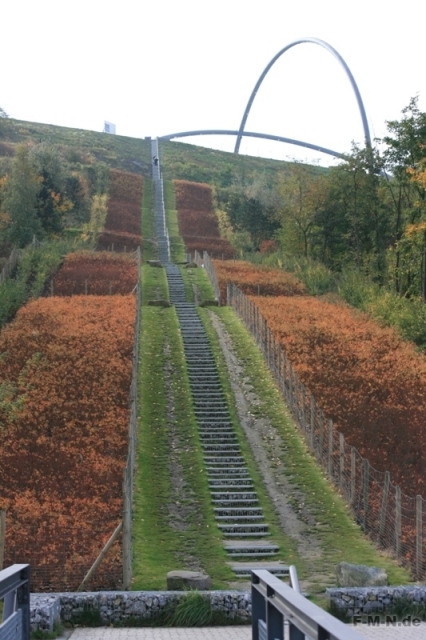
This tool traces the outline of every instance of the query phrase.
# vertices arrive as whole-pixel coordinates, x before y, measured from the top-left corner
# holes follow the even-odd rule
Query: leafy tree
[[[280,234],[280,238],[284,248],[291,253],[300,253],[307,257],[310,252],[312,239],[314,234],[317,215],[323,210],[326,201],[327,191],[327,178],[322,174],[313,174],[310,166],[300,163],[294,163],[288,172],[281,177],[278,188],[280,199],[279,219],[281,223],[282,230]]]
[[[90,190],[88,182],[84,175],[78,173],[74,171],[65,178],[65,192],[66,196],[71,202],[73,206],[72,210],[68,216],[68,222],[71,224],[75,223],[80,224],[89,220],[90,216]]]
[[[63,228],[64,214],[72,208],[72,203],[65,195],[65,167],[61,156],[56,148],[47,144],[43,143],[33,147],[30,152],[30,159],[40,179],[40,184],[37,196],[36,208],[38,217],[43,231],[47,234],[59,233]]]
[[[2,107],[0,107],[0,138],[6,132],[7,128],[7,121],[8,115]]]
[[[387,147],[384,152],[384,166],[387,172],[387,184],[390,200],[394,213],[392,223],[393,248],[389,255],[396,290],[403,294],[421,293],[426,299],[426,232],[422,224],[426,219],[426,185],[423,179],[426,138],[426,113],[421,112],[418,106],[418,97],[414,97],[402,111],[403,117],[399,120],[387,122],[389,133],[383,140]]]
[[[40,179],[31,160],[29,147],[25,145],[18,145],[12,164],[11,171],[7,179],[3,192],[3,200],[2,205],[10,220],[8,235],[11,242],[16,245],[22,247],[29,243],[35,235],[41,235],[41,225],[37,213],[37,197],[40,187]]]
[[[217,189],[217,198],[219,206],[225,213],[234,230],[238,233],[248,233],[255,249],[259,249],[261,242],[272,237],[279,227],[279,223],[276,218],[277,206],[277,197],[274,189],[266,184],[264,180],[261,178],[248,184],[236,184],[226,189]]]
[[[381,161],[378,151],[369,147],[361,149],[354,145],[351,154],[339,165],[330,171],[327,205],[322,220],[330,211],[336,223],[334,237],[335,245],[339,247],[344,262],[354,265],[357,270],[362,270],[380,281],[384,281],[385,267],[385,252],[389,236],[388,212],[379,197]],[[319,224],[320,217],[316,220]]]

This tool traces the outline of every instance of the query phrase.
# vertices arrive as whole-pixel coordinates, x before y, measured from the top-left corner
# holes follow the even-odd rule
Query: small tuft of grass
[[[62,635],[64,630],[63,624],[59,621],[55,621],[53,625],[52,631],[48,631],[38,630],[31,631],[31,640],[53,640]]]
[[[97,627],[104,625],[99,609],[95,608],[91,603],[84,603],[81,611],[77,611],[73,613],[70,622],[72,626]]]
[[[170,620],[170,626],[183,627],[196,627],[207,626],[212,623],[213,615],[209,596],[204,596],[200,593],[196,591],[190,591],[180,601],[174,610]]]

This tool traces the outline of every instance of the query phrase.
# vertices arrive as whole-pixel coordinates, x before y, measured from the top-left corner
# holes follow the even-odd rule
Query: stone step
[[[278,545],[276,545],[269,543],[250,545],[248,543],[244,544],[239,544],[238,546],[227,543],[224,547],[228,554],[233,557],[265,557],[275,555],[278,553],[279,549]]]
[[[237,455],[240,453],[240,449],[231,444],[227,444],[205,443],[202,442],[202,445],[204,453],[214,453],[218,455],[222,454],[226,455],[230,455],[234,454]]]
[[[222,418],[218,420],[215,415],[211,421],[207,418],[203,418],[203,424],[199,426],[207,431],[211,431],[224,432],[227,430],[231,430],[235,432],[233,424],[229,416],[226,420]]]
[[[204,422],[202,426],[200,426],[200,432],[207,433],[214,433],[218,434],[235,433],[232,423],[221,425],[223,424],[217,424],[209,425]]]
[[[229,518],[238,517],[263,517],[262,509],[259,507],[240,507],[236,508],[228,507],[223,508],[214,508],[215,517],[231,517]]]
[[[252,523],[232,524],[219,524],[217,525],[220,530],[225,533],[253,534],[265,534],[269,535],[269,526],[264,523]]]
[[[215,432],[207,431],[201,432],[200,430],[200,437],[203,442],[211,442],[213,441],[225,443],[233,443],[237,444],[237,439],[234,432],[221,432],[217,433]]]
[[[246,477],[250,477],[247,469],[231,468],[207,468],[207,474],[209,479],[218,479],[225,476],[240,478]]]
[[[229,413],[227,405],[223,400],[214,401],[214,400],[209,401],[204,398],[198,398],[193,396],[194,404],[194,408],[198,411],[208,410],[212,410],[215,412],[228,412]]]
[[[259,539],[267,537],[271,535],[269,532],[255,532],[251,533],[245,532],[226,532],[222,530],[221,533],[225,538],[242,539]]]
[[[240,563],[242,564],[227,563],[238,577],[251,577],[251,571],[256,570],[263,569],[268,571],[277,577],[289,577],[289,568],[287,565],[281,564],[279,562],[272,564],[265,562],[254,562],[250,563]]]
[[[258,498],[248,499],[230,499],[212,498],[212,503],[215,507],[220,508],[235,508],[254,507],[258,506]]]
[[[233,478],[227,479],[221,478],[214,480],[208,478],[209,488],[213,490],[225,491],[230,490],[240,490],[249,489],[253,488],[253,482],[250,478],[248,479],[243,478],[241,479],[237,478]]]
[[[241,468],[241,466],[245,466],[245,462],[244,458],[240,455],[234,456],[204,456],[204,461],[206,465],[213,465],[216,467],[223,464],[224,468],[232,465],[235,468]]]
[[[230,417],[229,411],[212,409],[207,408],[204,410],[198,407],[194,407],[194,412],[196,417],[205,418],[210,418],[211,420],[215,419],[218,420],[222,420]]]
[[[264,520],[264,515],[242,516],[219,516],[215,515],[215,520],[220,523],[235,524],[247,523],[245,524],[255,523],[253,524],[259,523]]]
[[[236,501],[240,502],[242,500],[257,500],[257,493],[252,491],[232,491],[220,492],[212,491],[211,494],[212,499],[219,500],[223,502],[228,501]]]

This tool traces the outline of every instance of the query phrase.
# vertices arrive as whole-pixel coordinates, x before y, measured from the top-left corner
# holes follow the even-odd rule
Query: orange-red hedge
[[[229,261],[213,260],[215,269],[218,279],[221,292],[221,300],[222,304],[226,304],[226,287],[228,282],[233,282],[246,294],[275,296],[280,295],[292,296],[297,295],[304,295],[306,291],[305,285],[301,282],[293,275],[276,268],[253,264],[248,262],[239,260]]]
[[[402,342],[393,329],[381,327],[365,315],[346,306],[333,304],[311,297],[252,297],[253,302],[257,305],[292,361],[302,382],[309,388],[326,415],[334,420],[335,425],[372,465],[380,471],[390,471],[393,483],[400,485],[407,495],[426,494],[425,458],[426,452],[426,357],[416,352],[414,345]]]
[[[0,406],[0,435],[2,446],[0,461],[0,509],[7,509],[6,562],[30,562],[37,570],[33,589],[52,590],[75,589],[120,520],[122,507],[122,475],[126,460],[129,413],[128,402],[131,377],[135,300],[133,296],[75,296],[71,298],[43,298],[31,302],[19,311],[14,322],[4,328],[0,335],[0,380],[6,400]],[[99,586],[107,586],[120,575],[120,550],[119,546],[105,559],[105,571],[111,575],[105,584],[101,574]]]
[[[117,170],[110,169],[110,185],[105,228],[98,240],[98,249],[110,249],[114,244],[114,250],[133,250],[142,245],[141,225],[143,182],[142,176]]]
[[[179,233],[183,238],[188,252],[192,253],[196,250],[201,254],[205,251],[226,258],[234,257],[235,251],[228,241],[221,238],[218,224],[218,220],[213,208],[212,199],[212,190],[210,185],[185,181],[175,180],[176,205],[178,212]]]
[[[63,265],[54,279],[53,288],[54,295],[65,296],[85,294],[87,288],[87,294],[94,295],[129,294],[132,292],[137,282],[137,264],[134,258],[125,254],[120,254],[105,252],[87,252],[68,254]]]
[[[143,241],[141,235],[109,230],[104,230],[99,234],[97,246],[101,250],[112,251],[116,252],[125,251],[125,252],[134,251],[143,245]]]

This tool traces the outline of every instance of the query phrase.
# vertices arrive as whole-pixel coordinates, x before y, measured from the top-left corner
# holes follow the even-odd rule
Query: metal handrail
[[[3,619],[0,625],[0,638],[4,635],[15,640],[29,640],[30,636],[30,568],[28,564],[16,564],[0,571],[0,600],[4,600],[3,615]]]
[[[303,640],[307,637],[316,640],[363,640],[364,637],[351,627],[345,624],[310,601],[295,589],[286,584],[266,570],[252,570],[251,594],[252,598],[252,640],[258,640],[269,639],[284,640],[284,624],[288,623],[290,640]],[[297,571],[295,575],[298,584]]]
[[[301,591],[298,577],[297,570],[295,565],[290,565],[289,567],[289,571],[290,585],[297,593],[301,593]]]

